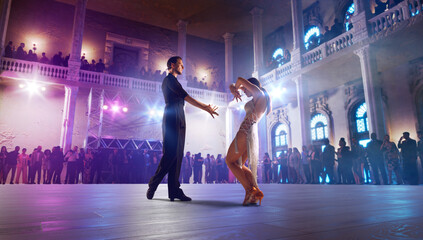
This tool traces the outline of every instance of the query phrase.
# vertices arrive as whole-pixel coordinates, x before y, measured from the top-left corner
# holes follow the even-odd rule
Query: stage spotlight
[[[38,92],[38,88],[39,86],[34,82],[30,82],[29,84],[28,82],[27,89],[30,93],[33,93]]]
[[[128,113],[128,108],[127,107],[123,107],[122,110],[122,111],[126,113],[127,111]]]
[[[109,106],[107,105],[103,105],[103,110],[108,110],[109,108]]]
[[[46,87],[42,86],[44,87],[41,87],[42,92],[43,91],[46,91]]]
[[[19,88],[25,88],[26,85],[24,84],[19,84]]]
[[[288,90],[284,87],[282,89],[283,94],[284,93]]]
[[[150,116],[154,116],[155,114],[155,110],[153,109],[151,110],[150,110],[149,114]]]
[[[113,106],[112,107],[112,111],[114,112],[118,112],[119,110],[119,106],[115,105]]]

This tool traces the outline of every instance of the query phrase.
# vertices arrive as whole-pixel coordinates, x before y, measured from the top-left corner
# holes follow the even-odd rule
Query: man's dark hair
[[[178,56],[174,56],[170,58],[169,59],[167,62],[167,67],[169,71],[171,68],[171,64],[173,64],[171,63],[176,64],[179,59],[183,60],[182,59],[182,58]]]

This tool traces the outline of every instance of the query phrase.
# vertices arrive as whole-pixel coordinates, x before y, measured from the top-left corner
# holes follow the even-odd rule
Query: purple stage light
[[[108,110],[109,108],[109,106],[107,105],[103,105],[103,110]]]
[[[122,110],[122,111],[126,113],[127,111],[128,113],[128,108],[127,107],[123,107]]]

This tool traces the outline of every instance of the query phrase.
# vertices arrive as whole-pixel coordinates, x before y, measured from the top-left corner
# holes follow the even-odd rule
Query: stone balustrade
[[[0,75],[2,77],[19,78],[36,79],[39,81],[51,82],[55,80],[60,80],[60,82],[67,81],[68,68],[66,67],[44,64],[22,60],[6,58],[1,58]],[[95,85],[99,85],[137,90],[139,91],[153,93],[161,93],[161,82],[150,81],[128,77],[114,75],[96,72],[81,70],[79,70],[79,77],[78,82],[85,84]],[[186,88],[188,93],[199,100],[209,103],[226,105],[229,94],[226,93],[194,88]]]
[[[289,62],[288,63],[281,66],[275,69],[260,77],[261,84],[264,86],[271,84],[273,82],[278,81],[292,73],[292,64],[293,63]]]
[[[322,55],[325,53],[326,47],[326,43],[315,48],[304,54],[303,53],[302,60],[302,65],[305,66],[312,64],[319,61],[323,59],[324,56]]]
[[[330,40],[325,43],[326,47],[326,56],[329,56],[346,48],[353,45],[353,35],[352,31],[348,31],[350,32],[346,32]]]
[[[373,35],[385,30],[399,23],[408,19],[409,17],[409,12],[407,1],[404,1],[390,9],[374,17],[368,21],[370,26],[370,34]]]

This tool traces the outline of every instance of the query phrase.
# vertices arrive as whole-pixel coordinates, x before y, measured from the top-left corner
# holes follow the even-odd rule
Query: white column
[[[258,79],[262,73],[263,67],[263,44],[262,23],[262,18],[263,10],[257,7],[254,7],[250,12],[253,18],[253,40],[254,62],[254,71],[252,75],[254,77]]]
[[[225,91],[229,91],[228,85],[229,86],[234,81],[233,74],[233,58],[232,39],[233,41],[234,34],[230,33],[225,33],[223,36],[225,43]]]
[[[292,27],[293,29],[293,49],[291,53],[291,59],[293,71],[297,71],[301,69],[302,55],[304,51],[305,47],[304,46],[304,32],[303,17],[302,4],[302,0],[291,0]]]
[[[1,9],[0,24],[0,28],[1,40],[0,45],[0,57],[3,57],[4,53],[4,49],[6,42],[6,37],[8,24],[11,6],[11,0],[3,0],[2,3]]]
[[[312,143],[311,142],[311,138],[310,117],[310,107],[308,89],[308,84],[307,79],[306,79],[301,75],[297,76],[292,80],[294,80],[296,84],[297,96],[297,104],[301,128],[298,130],[300,130],[301,142],[303,146],[307,146]]]
[[[78,92],[78,87],[70,86],[65,86],[65,97],[63,113],[62,124],[61,134],[60,145],[64,150],[64,152],[66,152],[71,149],[73,130],[75,114],[77,94]]]
[[[81,62],[80,63],[82,44],[86,9],[87,1],[89,0],[77,0],[76,2],[75,9],[72,40],[72,45],[69,62],[68,61],[69,66],[67,79],[71,81],[78,81],[79,77],[79,73]]]
[[[383,108],[383,104],[381,88],[380,80],[377,73],[377,65],[375,57],[371,50],[370,46],[367,45],[355,51],[355,54],[359,56],[361,68],[364,91],[366,106],[367,104],[367,114],[369,125],[369,129],[370,133],[376,133],[379,138],[383,138],[386,132],[386,127]]]
[[[188,22],[181,20],[179,20],[177,24],[178,30],[178,57],[179,55],[182,59],[184,63],[184,67],[187,67],[186,50],[186,40],[187,26]],[[178,77],[180,83],[184,86],[188,85],[187,84],[186,75],[186,68],[185,68],[181,76]]]

